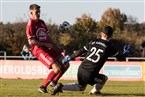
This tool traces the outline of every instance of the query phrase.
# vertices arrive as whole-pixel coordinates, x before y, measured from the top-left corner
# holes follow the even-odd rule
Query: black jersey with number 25
[[[116,55],[118,53],[117,51],[113,46],[108,40],[101,39],[97,39],[95,40],[88,43],[90,44],[88,44],[83,48],[87,53],[84,60],[83,61],[80,66],[80,67],[89,70],[87,71],[98,72],[98,74],[100,70],[106,61],[108,57]]]

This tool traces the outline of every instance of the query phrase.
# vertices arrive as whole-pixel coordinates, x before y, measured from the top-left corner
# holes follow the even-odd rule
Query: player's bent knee
[[[103,82],[99,83],[103,85],[104,85],[108,79],[108,78],[105,74],[104,77]]]
[[[108,80],[108,78],[105,74],[105,78],[104,83]]]
[[[53,71],[57,74],[59,73],[60,69],[60,67],[59,67],[54,64],[52,66]]]
[[[54,74],[58,74],[59,72],[59,70],[55,69],[52,70],[56,73]]]
[[[109,78],[105,75],[104,74],[103,82],[99,83],[103,85],[104,85],[108,79]]]
[[[108,79],[108,77],[106,75],[102,74],[100,74],[101,78],[96,78],[94,79],[95,83],[101,84],[104,85]]]

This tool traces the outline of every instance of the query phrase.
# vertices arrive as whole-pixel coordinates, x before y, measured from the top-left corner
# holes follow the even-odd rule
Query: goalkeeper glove
[[[62,60],[62,64],[65,64],[71,60],[71,57],[67,55],[68,56],[65,56]]]

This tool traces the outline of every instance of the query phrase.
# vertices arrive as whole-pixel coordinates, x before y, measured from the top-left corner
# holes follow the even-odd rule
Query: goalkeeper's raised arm
[[[76,51],[71,55],[69,55],[65,56],[65,57],[62,61],[63,65],[64,64],[70,61],[71,60],[72,60],[86,52],[85,48],[82,48]]]

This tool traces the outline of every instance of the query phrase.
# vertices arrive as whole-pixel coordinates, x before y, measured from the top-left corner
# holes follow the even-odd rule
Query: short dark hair
[[[105,26],[103,29],[103,33],[104,33],[108,36],[112,36],[113,32],[113,28],[110,26]]]
[[[29,10],[38,9],[40,9],[40,6],[36,4],[31,4],[29,8]]]

